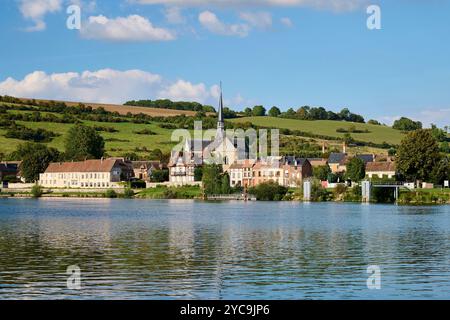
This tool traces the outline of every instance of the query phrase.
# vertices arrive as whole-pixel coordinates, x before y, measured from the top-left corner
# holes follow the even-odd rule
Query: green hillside
[[[101,127],[114,128],[118,132],[99,132],[105,140],[105,148],[108,155],[113,156],[123,156],[125,153],[134,152],[143,156],[149,150],[160,149],[164,152],[169,152],[174,144],[170,142],[171,135],[173,130],[161,128],[157,122],[153,122],[150,124],[139,124],[128,122],[118,122],[120,123],[111,122],[81,121],[83,124],[94,127]],[[54,147],[61,151],[64,151],[64,141],[67,131],[76,124],[67,123],[18,121],[14,121],[18,124],[27,128],[35,129],[42,128],[60,135],[55,137],[52,141],[44,144]],[[4,137],[8,129],[4,128],[0,128],[0,153],[5,155],[15,150],[18,144],[24,143],[27,141],[8,138]],[[147,129],[155,133],[154,135],[140,134],[135,133]],[[12,110],[8,113],[31,113],[28,111],[22,111]],[[56,112],[52,114],[61,117]],[[46,115],[46,112],[41,113]]]
[[[368,133],[350,133],[353,138],[358,141],[381,143],[386,142],[390,144],[399,144],[404,134],[400,131],[386,126],[347,122],[341,121],[319,120],[313,121],[278,118],[266,116],[261,117],[247,117],[232,119],[231,122],[250,122],[255,125],[265,127],[271,127],[283,129],[296,130],[307,132],[318,135],[322,135],[339,138],[343,137],[345,133],[340,133],[336,131],[339,129],[349,130],[352,126],[359,131],[368,131]]]

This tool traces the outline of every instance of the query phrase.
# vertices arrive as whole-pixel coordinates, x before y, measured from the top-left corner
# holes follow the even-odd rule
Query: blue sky
[[[283,110],[291,107],[295,109],[303,105],[320,106],[337,111],[347,106],[354,112],[389,123],[400,116],[408,116],[428,124],[450,125],[450,0],[399,0],[395,1],[335,0],[184,0],[3,0],[0,4],[0,40],[3,45],[0,51],[0,93],[25,97],[120,103],[130,99],[144,99],[169,98],[175,100],[192,100],[217,105],[217,85],[222,79],[227,104],[236,110],[262,103],[265,107],[278,106]],[[378,4],[381,9],[382,30],[369,30],[366,25],[368,4]],[[81,7],[81,30],[70,30],[66,27],[67,7],[74,3]]]

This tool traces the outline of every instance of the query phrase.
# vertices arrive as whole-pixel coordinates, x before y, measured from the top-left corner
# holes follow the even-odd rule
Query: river
[[[420,207],[408,207],[389,205],[324,203],[310,204],[291,202],[209,202],[175,200],[61,199],[0,199],[0,299],[431,299],[448,299],[450,295],[450,206]],[[81,289],[67,288],[68,266],[78,266]],[[368,289],[367,280],[371,275],[379,278],[378,289]],[[372,270],[378,270],[375,274],[367,273],[369,265]]]

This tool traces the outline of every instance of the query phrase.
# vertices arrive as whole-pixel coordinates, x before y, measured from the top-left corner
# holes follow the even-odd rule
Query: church
[[[245,160],[246,154],[245,139],[241,140],[235,137],[228,137],[225,130],[225,126],[223,108],[223,96],[221,88],[219,103],[217,127],[216,133],[214,139],[208,140],[203,139],[201,140],[186,139],[182,151],[173,152],[169,165],[169,181],[175,185],[186,185],[195,183],[195,168],[208,164],[221,164],[225,172],[232,164],[240,160]],[[242,141],[245,143],[240,143]]]

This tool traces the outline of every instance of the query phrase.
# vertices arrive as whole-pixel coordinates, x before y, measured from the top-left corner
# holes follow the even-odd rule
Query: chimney
[[[326,150],[325,141],[323,141],[322,146],[322,154],[325,154]]]
[[[344,140],[343,145],[343,153],[346,154],[347,153],[347,149],[345,148],[347,148],[346,143]]]

